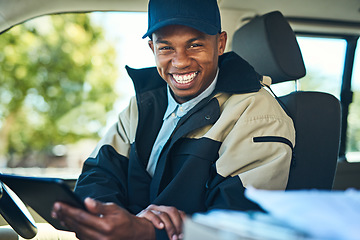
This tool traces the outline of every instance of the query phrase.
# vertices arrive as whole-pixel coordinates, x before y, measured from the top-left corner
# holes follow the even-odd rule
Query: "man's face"
[[[225,32],[215,35],[208,35],[190,27],[179,25],[172,25],[160,29],[152,35],[152,41],[149,41],[149,45],[154,53],[157,67],[159,74],[167,83],[172,90],[173,96],[178,103],[183,103],[197,96],[207,88],[212,82],[216,75],[218,64],[218,57],[223,54],[225,48],[227,37]]]

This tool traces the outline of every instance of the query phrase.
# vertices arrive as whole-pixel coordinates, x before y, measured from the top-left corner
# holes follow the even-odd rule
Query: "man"
[[[59,203],[54,204],[53,216],[59,219],[81,239],[178,239],[182,237],[181,228],[185,215],[217,208],[242,210],[259,209],[256,205],[245,199],[244,190],[246,186],[265,189],[285,189],[287,182],[295,136],[292,122],[272,96],[261,87],[260,77],[248,63],[234,53],[224,53],[227,39],[226,33],[221,31],[220,16],[216,0],[150,0],[149,5],[149,28],[144,37],[150,37],[149,45],[154,54],[157,67],[137,70],[128,68],[128,72],[134,82],[136,96],[119,116],[119,120],[99,143],[92,155],[84,163],[83,171],[78,180],[75,192],[84,199],[88,212]]]

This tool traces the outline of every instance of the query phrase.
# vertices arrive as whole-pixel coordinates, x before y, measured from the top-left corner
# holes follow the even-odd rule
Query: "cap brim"
[[[201,32],[205,33],[209,35],[215,35],[221,31],[220,25],[219,27],[218,27],[199,20],[198,19],[178,18],[174,18],[159,22],[149,29],[148,30],[142,38],[150,37],[152,33],[153,33],[159,29],[170,25],[182,25],[190,27],[195,29]]]

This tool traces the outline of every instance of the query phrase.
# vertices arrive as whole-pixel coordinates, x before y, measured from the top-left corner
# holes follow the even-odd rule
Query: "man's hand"
[[[182,229],[184,220],[185,220],[186,216],[184,212],[173,207],[165,206],[150,205],[136,216],[145,218],[152,222],[152,223],[156,228],[161,229],[165,228],[169,239],[174,240],[182,239],[183,237]]]
[[[113,203],[102,203],[86,197],[85,204],[88,212],[81,209],[75,208],[63,203],[58,202],[54,204],[52,215],[54,218],[59,219],[61,223],[72,231],[74,231],[79,239],[93,240],[103,239],[107,240],[120,239],[155,239],[155,230],[153,224],[145,218],[141,218],[131,214],[124,209]]]

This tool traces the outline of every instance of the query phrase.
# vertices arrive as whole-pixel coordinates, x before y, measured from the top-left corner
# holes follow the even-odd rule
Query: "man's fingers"
[[[113,208],[119,208],[113,203],[103,203],[88,197],[84,201],[85,206],[89,212],[97,216],[102,216],[113,213],[113,212],[115,209]]]
[[[175,227],[175,234],[179,236],[182,232],[183,221],[185,217],[186,216],[184,212],[179,210],[174,207],[166,206],[161,206],[151,205],[147,208],[153,211],[157,211],[159,212],[158,216],[164,221],[165,226],[169,225],[167,229],[171,229],[171,227]],[[164,214],[162,213],[166,213],[166,215]]]
[[[164,223],[166,231],[167,231],[168,236],[170,240],[177,240],[178,238],[178,236],[181,232],[178,231],[176,226],[169,215],[165,212],[159,212],[158,215]]]
[[[164,224],[160,217],[157,214],[160,212],[153,210],[145,209],[138,214],[137,215],[138,217],[142,217],[147,219],[147,220],[151,221],[155,228],[156,227],[158,229],[163,229],[165,225]]]
[[[90,209],[94,212],[87,212],[81,209],[75,208],[63,203],[54,203],[53,213],[52,215],[56,218],[60,220],[63,225],[73,231],[78,232],[87,232],[91,230],[102,232],[106,231],[109,227],[108,222],[104,221],[102,215],[98,211],[103,210],[98,206],[102,204],[97,205],[91,202],[93,208]],[[78,230],[81,229],[81,231]]]
[[[155,219],[157,221],[161,220],[165,226],[165,228],[169,237],[169,239],[181,239],[183,235],[182,232],[182,226],[186,216],[184,212],[177,209],[175,207],[165,206],[149,205],[146,209],[141,212],[147,214],[143,214],[141,215],[151,221],[154,225],[154,226],[158,226],[154,223]],[[153,215],[157,215],[156,219]]]
[[[151,221],[154,226],[159,229],[163,229],[165,226],[165,229],[170,240],[177,239],[178,239],[178,234],[174,225],[171,219],[167,213],[152,209],[148,208],[140,212],[137,216],[140,217],[145,218],[150,221]]]
[[[88,211],[72,207],[64,203],[59,202],[54,204],[53,211],[53,216],[59,220],[72,231],[74,231],[79,239],[87,239],[91,240],[106,239],[131,239],[135,238],[139,240],[139,236],[150,236],[155,238],[154,226],[149,221],[142,218],[139,218],[129,213],[129,212],[113,203],[103,203],[90,199],[85,199],[85,205]]]
[[[92,200],[86,200],[86,206],[90,212],[90,213],[78,208],[74,208],[63,203],[55,203],[54,206],[55,217],[59,219],[64,226],[75,232],[77,237],[81,239],[97,240],[109,235],[113,232],[116,220],[115,222],[110,215],[110,219],[107,219],[108,215],[105,214],[110,211],[103,206],[104,205],[112,209],[114,207],[110,204],[105,204]],[[100,214],[103,210],[104,215]],[[122,211],[120,208],[118,210]]]

